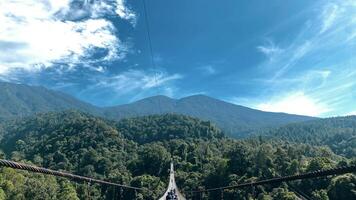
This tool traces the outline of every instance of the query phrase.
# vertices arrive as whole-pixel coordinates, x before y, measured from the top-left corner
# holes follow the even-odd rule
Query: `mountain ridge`
[[[29,86],[24,84],[0,83],[0,114],[0,119],[5,119],[28,116],[33,114],[54,111],[59,111],[71,109],[75,109],[102,117],[114,120],[119,120],[124,118],[135,117],[158,114],[165,114],[170,113],[181,114],[199,118],[203,120],[208,120],[213,122],[228,134],[237,137],[244,137],[253,131],[262,128],[273,127],[295,122],[307,121],[317,119],[313,117],[281,113],[266,112],[230,103],[204,95],[194,95],[185,97],[178,99],[174,99],[163,95],[159,95],[145,98],[131,103],[108,107],[99,107],[85,102],[65,93],[51,90],[41,86]]]

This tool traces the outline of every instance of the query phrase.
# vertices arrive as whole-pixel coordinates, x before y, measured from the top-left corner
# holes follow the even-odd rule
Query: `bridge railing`
[[[343,174],[348,173],[356,173],[356,165],[352,165],[350,166],[346,166],[323,170],[319,170],[311,172],[287,176],[279,177],[257,181],[249,182],[235,185],[220,187],[198,190],[184,191],[188,198],[193,199],[201,199],[203,194],[211,192],[220,192],[221,196],[221,199],[224,199],[224,191],[226,190],[248,188],[252,188],[252,192],[256,186],[270,184],[275,184],[279,183],[292,181],[297,180],[308,179],[320,177],[324,177]],[[97,179],[89,177],[77,175],[71,173],[60,171],[53,170],[32,165],[25,164],[12,161],[8,160],[0,159],[0,167],[7,167],[20,170],[24,170],[32,172],[37,173],[45,174],[69,179],[73,181],[81,181],[89,183],[87,184],[95,183],[103,185],[113,186],[114,188],[119,187],[121,191],[125,189],[133,190],[136,194],[137,191],[144,191],[149,190],[145,188],[141,188],[115,183],[109,181]]]
[[[308,179],[320,177],[323,177],[335,175],[339,175],[347,173],[355,173],[356,171],[356,165],[352,165],[350,166],[343,166],[341,167],[322,170],[318,170],[316,171],[299,174],[287,176],[279,177],[257,181],[249,182],[235,185],[220,187],[204,189],[199,190],[185,191],[185,194],[189,194],[190,199],[202,199],[202,196],[210,192],[216,192],[220,191],[221,197],[221,199],[224,199],[224,191],[226,190],[233,189],[252,188],[252,192],[256,186],[269,184],[268,185],[297,180]]]

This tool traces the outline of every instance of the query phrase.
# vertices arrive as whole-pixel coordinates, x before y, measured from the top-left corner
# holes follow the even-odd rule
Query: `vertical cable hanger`
[[[156,63],[155,65],[153,50],[151,37],[149,23],[148,15],[148,11],[145,0],[141,0],[143,1],[144,15],[146,28],[147,32],[147,36],[149,48],[151,60],[151,64],[153,68],[156,68]]]
[[[149,24],[149,17],[148,8],[146,4],[146,0],[142,0],[143,2],[144,15],[146,28],[147,32],[147,35],[149,50],[152,69],[153,67],[155,71],[154,74],[154,84],[157,88],[157,95],[159,95],[159,89],[157,86],[158,80],[158,68],[155,61],[154,57],[153,44],[152,46],[151,32]],[[160,99],[158,99],[159,114],[160,113],[162,113]]]

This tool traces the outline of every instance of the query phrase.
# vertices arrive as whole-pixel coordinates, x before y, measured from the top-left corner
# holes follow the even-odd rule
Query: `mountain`
[[[47,89],[43,87],[31,86],[20,84],[4,83],[0,83],[0,119],[5,119],[26,116],[38,113],[53,111],[59,111],[71,109],[75,109],[95,115],[115,120],[119,120],[124,118],[158,114],[173,113],[187,115],[199,118],[203,120],[209,120],[213,122],[225,132],[233,136],[240,137],[246,136],[253,131],[262,128],[284,125],[293,122],[305,121],[315,119],[311,117],[281,113],[265,112],[233,104],[202,95],[196,95],[187,97],[180,99],[174,99],[164,96],[156,96],[147,98],[128,104],[105,108],[97,107],[79,100],[69,95],[60,92]]]
[[[283,125],[294,122],[306,121],[316,119],[312,117],[280,113],[266,112],[237,105],[216,99],[203,95],[195,95],[176,100],[165,96],[157,96],[151,97],[129,104],[106,108],[104,110],[104,115],[112,119],[121,119],[125,117],[130,117],[154,114],[174,113],[192,116],[205,120],[209,120],[215,123],[225,132],[233,136],[242,137],[254,130],[261,128],[271,127]]]
[[[100,112],[96,107],[89,104],[76,99],[71,96],[64,93],[47,89],[43,87],[34,86],[30,86],[22,84],[17,84],[0,82],[0,119],[6,119],[10,118],[26,116],[31,115],[36,113],[40,113],[52,111],[58,111],[70,109],[77,109],[94,114]]]

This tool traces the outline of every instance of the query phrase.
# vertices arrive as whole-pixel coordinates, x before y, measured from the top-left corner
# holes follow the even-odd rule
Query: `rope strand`
[[[2,159],[0,159],[0,166],[14,168],[12,169],[16,169],[28,171],[50,175],[67,178],[76,181],[82,181],[90,183],[95,183],[107,185],[116,186],[128,189],[141,190],[145,190],[145,188],[141,188],[114,183],[108,181],[102,180],[97,179],[89,177],[81,176],[65,172],[57,171],[45,168],[35,166],[16,162]]]

